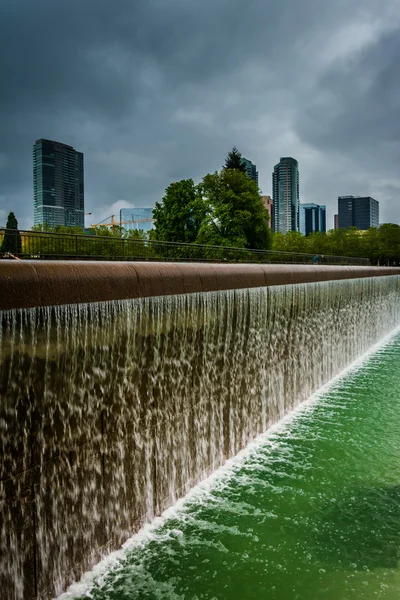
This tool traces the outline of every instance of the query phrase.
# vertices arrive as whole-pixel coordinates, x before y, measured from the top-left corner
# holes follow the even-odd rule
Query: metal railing
[[[204,262],[252,263],[282,263],[344,265],[369,265],[370,261],[366,258],[349,257],[251,249],[233,247],[177,243],[108,236],[96,236],[89,234],[50,233],[45,232],[6,230],[0,231],[0,258],[13,257],[23,259],[50,260],[84,260],[147,261]],[[7,244],[3,243],[6,234],[8,238]]]

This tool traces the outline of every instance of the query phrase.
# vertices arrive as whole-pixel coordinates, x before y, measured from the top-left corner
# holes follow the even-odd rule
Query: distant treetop
[[[246,173],[246,166],[244,162],[243,163],[243,158],[241,152],[234,146],[227,156],[225,160],[225,164],[223,168],[226,169],[234,169]]]

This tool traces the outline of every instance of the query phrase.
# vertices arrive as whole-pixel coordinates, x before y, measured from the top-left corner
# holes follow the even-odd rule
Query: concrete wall
[[[125,299],[132,298],[212,291],[335,280],[393,275],[400,274],[400,268],[351,266],[222,264],[182,263],[120,262],[60,261],[23,261],[1,260],[0,265],[0,310]]]

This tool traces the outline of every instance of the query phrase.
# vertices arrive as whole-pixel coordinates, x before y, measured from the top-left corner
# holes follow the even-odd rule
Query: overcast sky
[[[380,222],[400,222],[400,0],[201,0],[2,0],[0,4],[0,226],[11,209],[16,213],[21,229],[33,225],[32,144],[41,136],[72,145],[85,155],[85,209],[93,215],[86,220],[87,225],[129,206],[154,206],[170,182],[190,177],[198,182],[204,174],[219,169],[234,143],[245,156],[257,165],[262,193],[271,194],[271,172],[281,156],[294,156],[300,163],[300,201],[327,204],[329,229],[332,225],[338,195],[373,195],[380,203]]]

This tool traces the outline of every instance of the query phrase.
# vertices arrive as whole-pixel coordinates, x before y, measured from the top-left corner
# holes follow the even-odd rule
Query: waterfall
[[[400,276],[348,280],[224,291],[0,312],[0,569],[0,583],[7,599],[50,598],[143,525],[165,509],[285,413],[331,379],[400,322]]]

